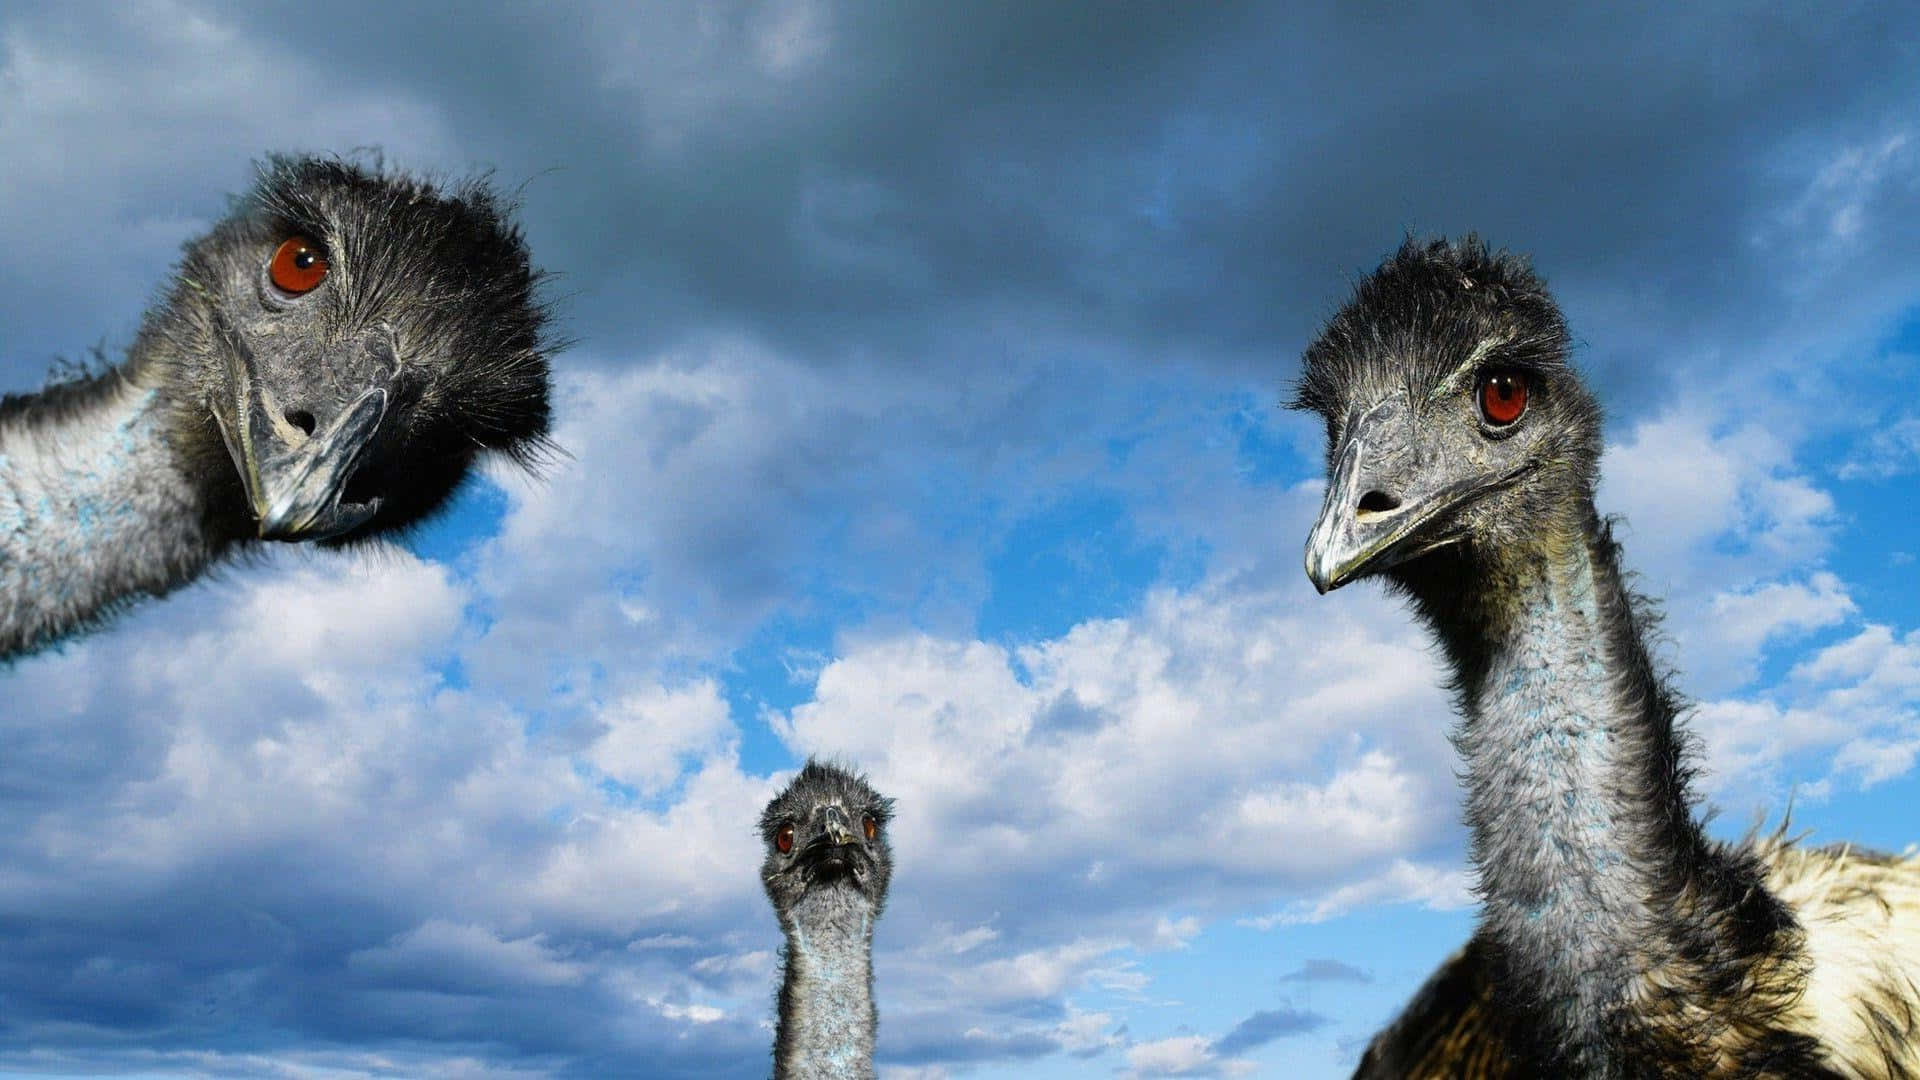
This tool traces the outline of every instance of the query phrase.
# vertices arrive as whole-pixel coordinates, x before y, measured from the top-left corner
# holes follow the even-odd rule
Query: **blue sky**
[[[409,546],[355,558],[281,548],[0,675],[0,1069],[22,1076],[764,1076],[779,934],[755,879],[754,816],[807,753],[842,755],[898,800],[894,894],[877,936],[882,1061],[887,1077],[1345,1076],[1365,1040],[1472,926],[1447,706],[1424,636],[1373,586],[1314,596],[1299,554],[1319,497],[1321,432],[1278,406],[1316,324],[1403,234],[1466,232],[1531,254],[1562,300],[1610,426],[1601,496],[1644,588],[1660,596],[1722,836],[1786,805],[1817,839],[1912,845],[1920,747],[1920,403],[1920,12],[1885,3],[1794,14],[1728,5],[1403,14],[1343,5],[869,5],[783,0],[754,4],[469,6],[458,20],[353,2],[312,9],[157,1],[92,11],[25,1],[0,17],[0,391],[38,387],[55,356],[124,347],[175,257],[269,151],[381,149],[392,164],[511,186],[574,345],[555,359],[560,461],[537,480],[497,468]]]

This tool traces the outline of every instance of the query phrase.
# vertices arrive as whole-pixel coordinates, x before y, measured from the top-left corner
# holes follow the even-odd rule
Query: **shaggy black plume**
[[[1350,398],[1349,389],[1373,366],[1390,361],[1408,386],[1429,385],[1483,342],[1500,341],[1502,362],[1544,373],[1568,371],[1569,337],[1559,309],[1525,256],[1488,248],[1474,233],[1456,240],[1407,238],[1397,252],[1354,286],[1352,298],[1326,325],[1306,351],[1291,406],[1335,420]]]

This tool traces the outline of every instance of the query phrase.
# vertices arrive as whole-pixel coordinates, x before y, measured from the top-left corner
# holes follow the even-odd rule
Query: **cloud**
[[[139,1031],[149,1047],[193,1047],[216,1028],[266,1016],[309,1039],[425,1040],[467,1054],[505,1038],[580,1062],[652,1059],[667,1047],[694,1073],[763,1047],[757,1024],[770,974],[771,920],[758,910],[749,822],[771,792],[770,781],[741,775],[705,684],[613,706],[605,732],[583,744],[547,738],[510,712],[449,686],[441,664],[467,640],[466,589],[444,567],[391,553],[355,562],[294,557],[138,612],[121,630],[18,665],[6,726],[22,733],[8,762],[13,815],[0,910],[38,929],[0,942],[0,963],[12,985],[40,988],[13,1010],[23,1038],[35,1041],[81,1014]],[[596,759],[645,787],[670,776],[679,797],[663,809],[612,801],[594,785]],[[620,723],[634,709],[683,718],[636,741]],[[409,1058],[366,1075],[425,1074],[441,1069]],[[260,1072],[242,1058],[207,1069]],[[61,724],[78,725],[82,740],[58,737]]]
[[[455,992],[502,987],[537,987],[577,985],[585,976],[585,967],[559,959],[545,944],[540,934],[505,942],[486,928],[431,919],[384,945],[355,951],[346,958],[349,968],[379,985]]]
[[[1127,1076],[1146,1078],[1190,1076],[1228,1077],[1252,1074],[1257,1066],[1239,1056],[1281,1038],[1316,1031],[1332,1021],[1316,1013],[1284,1007],[1252,1013],[1214,1041],[1198,1035],[1183,1035],[1135,1043],[1126,1050]]]
[[[717,682],[705,678],[678,690],[656,685],[632,692],[595,711],[594,717],[605,729],[589,746],[584,757],[609,778],[636,787],[644,794],[657,794],[681,775],[684,768],[737,734],[726,703],[721,698]]]
[[[1910,473],[1920,462],[1920,416],[1904,415],[1865,436],[1849,458],[1842,462],[1837,472],[1842,480],[1868,479],[1885,480]]]
[[[1343,981],[1369,984],[1374,979],[1368,972],[1331,958],[1313,958],[1306,961],[1301,967],[1280,977],[1280,982],[1314,982]]]
[[[1036,1021],[1006,1016],[996,1017],[989,1025],[958,1023],[952,1009],[889,1014],[881,1029],[879,1056],[884,1068],[939,1068],[924,1064],[933,1061],[960,1068],[989,1063],[1031,1063],[1056,1053],[1086,1059],[1126,1044],[1113,1030],[1115,1018],[1102,1012],[1082,1012],[1069,1005],[1058,1019]]]
[[[1840,147],[1815,173],[1798,200],[1780,210],[1776,218],[1780,229],[1798,235],[1802,249],[1829,261],[1857,256],[1863,245],[1862,229],[1868,220],[1877,220],[1902,205],[1911,205],[1917,194],[1913,180],[1920,167],[1910,131],[1900,128],[1866,141]]]
[[[1698,708],[1698,726],[1705,738],[1715,787],[1726,792],[1757,783],[1773,787],[1787,761],[1817,750],[1830,755],[1831,778],[1843,778],[1866,788],[1910,772],[1920,751],[1920,630],[1899,636],[1888,626],[1869,623],[1848,637],[1819,649],[1795,665],[1782,685],[1754,699],[1707,701]]]
[[[1248,1062],[1219,1059],[1209,1041],[1200,1036],[1186,1035],[1139,1043],[1129,1048],[1125,1055],[1129,1070],[1125,1075],[1132,1077],[1213,1077],[1246,1075],[1253,1071],[1254,1066]]]
[[[799,754],[833,749],[858,759],[884,789],[906,791],[897,826],[903,875],[931,875],[943,892],[964,891],[989,867],[999,876],[1076,866],[1072,879],[1055,884],[1095,910],[1104,905],[1093,897],[1143,887],[1152,898],[1173,879],[1205,878],[1217,888],[1324,880],[1441,836],[1419,805],[1452,796],[1440,748],[1447,714],[1428,658],[1405,625],[1389,630],[1372,607],[1329,609],[1312,626],[1294,614],[1305,584],[1261,589],[1233,587],[1151,595],[1137,618],[1084,622],[1063,637],[1014,650],[914,634],[851,646],[821,674],[814,698],[774,724]],[[1405,728],[1376,732],[1380,745],[1360,745],[1349,725],[1390,711],[1408,717]],[[1306,819],[1340,841],[1305,849],[1279,841]],[[1426,766],[1415,772],[1405,762],[1417,750]],[[939,851],[938,862],[922,862],[919,851]]]
[[[1244,924],[1263,930],[1279,927],[1324,922],[1361,907],[1380,904],[1413,902],[1429,908],[1446,910],[1467,907],[1472,901],[1472,880],[1468,871],[1456,863],[1432,864],[1399,859],[1369,877],[1343,885],[1316,899],[1296,901],[1281,911],[1270,915],[1242,920]]]
[[[11,330],[0,378],[9,389],[35,381],[55,354],[73,356],[99,341],[123,346],[181,243],[205,230],[224,209],[223,196],[249,182],[248,162],[267,150],[382,145],[407,148],[409,159],[420,165],[457,161],[457,142],[439,103],[384,82],[345,82],[296,41],[250,35],[204,4],[153,0],[107,14],[13,7],[0,25],[0,156],[11,162],[0,195],[9,210],[8,254],[0,257],[0,310]]]
[[[1781,432],[1762,423],[1737,421],[1725,407],[1679,409],[1646,418],[1609,445],[1602,463],[1602,508],[1623,513],[1628,524],[1627,557],[1662,594],[1700,592],[1699,568],[1734,582],[1808,561],[1826,552],[1835,522],[1833,501],[1793,460],[1793,443]]]
[[[1732,410],[1695,407],[1649,417],[1608,449],[1602,505],[1625,508],[1624,556],[1627,567],[1646,571],[1639,585],[1665,600],[1661,645],[1678,656],[1680,688],[1700,696],[1688,725],[1703,739],[1706,793],[1760,806],[1777,803],[1789,763],[1822,762],[1804,790],[1823,797],[1836,783],[1869,787],[1910,772],[1916,759],[1915,719],[1920,701],[1901,672],[1905,659],[1890,627],[1860,621],[1861,611],[1844,579],[1823,565],[1841,525],[1832,497],[1799,462],[1789,434],[1779,428],[1732,418]],[[1813,636],[1816,648],[1771,684],[1759,684],[1764,660]]]
[[[1315,1013],[1286,1008],[1255,1012],[1237,1024],[1223,1036],[1214,1042],[1211,1048],[1214,1054],[1229,1058],[1257,1048],[1282,1037],[1314,1031],[1330,1023],[1328,1018]]]
[[[1711,602],[1723,637],[1735,644],[1754,647],[1783,632],[1798,632],[1830,626],[1856,613],[1857,609],[1838,577],[1830,572],[1816,572],[1805,582],[1773,582],[1743,590],[1720,593]]]

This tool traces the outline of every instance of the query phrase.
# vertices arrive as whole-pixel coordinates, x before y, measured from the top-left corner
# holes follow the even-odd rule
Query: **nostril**
[[[1358,504],[1357,511],[1364,513],[1385,513],[1398,509],[1401,505],[1398,499],[1386,493],[1376,490],[1365,492]]]
[[[287,422],[309,436],[313,435],[316,428],[316,421],[314,415],[309,411],[297,409],[290,409],[285,412],[284,416]]]

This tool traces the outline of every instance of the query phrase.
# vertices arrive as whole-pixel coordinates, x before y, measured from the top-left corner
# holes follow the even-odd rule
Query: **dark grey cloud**
[[[780,4],[630,12],[617,6],[438,14],[348,3],[334,20],[231,4],[211,16],[273,49],[313,91],[425,102],[457,163],[493,163],[507,182],[528,179],[526,215],[543,262],[564,272],[579,333],[604,355],[630,355],[714,325],[750,330],[831,363],[966,364],[995,330],[1067,325],[1084,339],[1124,341],[1145,353],[1238,358],[1245,375],[1280,377],[1344,274],[1371,264],[1407,229],[1467,230],[1533,251],[1575,302],[1575,321],[1605,372],[1650,335],[1699,341],[1735,330],[1756,313],[1784,320],[1796,262],[1753,257],[1754,233],[1838,152],[1902,125],[1917,77],[1903,54],[1920,18],[1882,4],[1761,19],[1735,5],[1639,16],[1537,7],[1523,17],[1265,6],[1051,8],[1028,5],[833,5],[805,19],[819,51],[782,67],[764,54]],[[75,48],[136,50],[140,40],[109,17],[22,12],[19,23]],[[231,162],[189,189],[169,162],[144,166],[166,186],[139,196],[209,209]],[[1885,273],[1902,237],[1878,237],[1848,285]],[[283,123],[246,134],[301,144],[301,128]],[[75,349],[116,325],[78,327]],[[1631,342],[1611,324],[1629,314]]]

